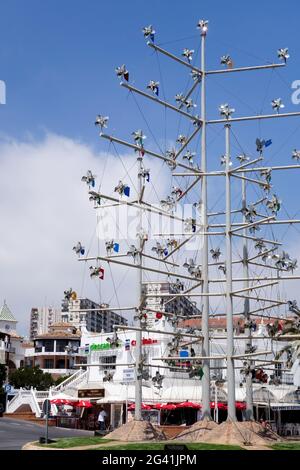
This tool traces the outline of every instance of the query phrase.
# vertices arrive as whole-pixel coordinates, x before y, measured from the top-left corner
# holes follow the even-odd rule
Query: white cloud
[[[90,241],[96,229],[96,214],[87,194],[88,189],[80,180],[89,168],[101,177],[107,156],[103,153],[97,154],[85,144],[60,136],[49,134],[39,142],[33,140],[24,142],[8,140],[0,145],[0,209],[1,219],[0,242],[0,303],[5,298],[19,321],[19,329],[22,334],[27,334],[31,307],[47,304],[53,304],[59,307],[65,289],[72,286],[79,294],[99,301],[99,287],[97,281],[91,281],[83,265],[77,262],[72,247],[79,240],[83,242],[87,249],[91,248]],[[104,190],[110,192],[124,172],[118,160],[112,156],[103,182]],[[107,268],[106,278],[101,287],[105,294],[101,301],[108,301],[114,291]],[[114,276],[116,287],[126,272],[123,269]],[[135,156],[124,157],[124,162],[132,165]],[[128,294],[126,301],[130,301],[132,296]],[[114,299],[111,304],[115,306],[118,302]],[[127,279],[133,278],[131,274]]]

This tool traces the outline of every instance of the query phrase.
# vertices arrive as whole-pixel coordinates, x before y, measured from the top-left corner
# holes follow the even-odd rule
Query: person
[[[100,409],[100,411],[98,417],[99,429],[101,430],[105,430],[105,421],[107,414],[103,408],[102,406]]]

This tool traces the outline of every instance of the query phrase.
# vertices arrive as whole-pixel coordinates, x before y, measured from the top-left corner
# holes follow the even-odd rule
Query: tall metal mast
[[[142,224],[143,218],[141,209],[137,209],[139,222],[137,229],[137,236],[139,239],[139,265],[140,269],[137,270],[138,306],[138,314],[139,318],[138,323],[139,328],[136,332],[136,347],[135,351],[136,369],[135,394],[135,420],[142,420],[142,368],[142,332],[141,315],[143,307],[143,296],[142,292],[143,272],[142,267],[143,261],[143,257],[142,255],[144,243],[142,236]],[[138,165],[138,202],[141,203],[142,193],[142,169],[143,167],[141,154],[137,157]]]
[[[202,74],[201,85],[201,118],[202,122],[201,147],[201,169],[204,174],[207,170],[206,133],[206,84],[205,61],[205,47],[207,31],[207,28],[202,28],[201,33],[201,70]],[[204,359],[203,364],[202,391],[202,412],[203,418],[211,418],[210,403],[210,363],[208,359]],[[202,351],[202,356],[210,357],[209,323],[209,296],[203,296],[202,323],[202,332],[203,336]],[[203,290],[204,293],[208,293],[209,289],[208,276],[209,278],[208,265],[208,236],[204,235],[203,237],[202,256],[202,268]],[[207,176],[203,175],[201,181],[202,181],[201,194],[201,205],[202,225],[204,234],[208,232],[207,199]]]
[[[246,378],[246,421],[253,421],[253,389],[251,367],[252,363],[251,359],[247,359]],[[246,227],[243,231],[244,238],[243,239],[243,274],[245,279],[244,284],[245,289],[249,288],[249,266],[248,257],[249,259],[248,250],[248,230]],[[244,301],[244,319],[246,327],[245,330],[245,335],[249,338],[246,344],[245,353],[249,352],[248,350],[252,345],[252,341],[251,337],[252,331],[250,325],[251,318],[250,313],[250,300],[246,297]],[[246,225],[246,219],[245,212],[247,205],[246,180],[242,178],[242,201],[243,221]],[[242,175],[244,178],[245,174],[243,171]]]
[[[231,156],[230,153],[230,133],[231,125],[228,123],[225,124],[226,148],[226,170],[225,174],[226,186],[226,316],[227,338],[227,373],[228,395],[228,420],[232,421],[236,421],[235,396],[235,378],[234,361],[233,357],[234,353],[234,336],[233,313],[232,280],[232,249],[231,204],[231,184],[230,161]]]

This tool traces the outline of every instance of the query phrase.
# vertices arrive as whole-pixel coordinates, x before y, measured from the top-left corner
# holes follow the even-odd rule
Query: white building
[[[46,306],[42,307],[34,307],[31,309],[30,322],[30,330],[29,335],[31,341],[38,335],[47,333],[52,325],[61,321],[62,317],[61,316],[61,311],[50,306]]]
[[[24,350],[22,346],[23,342],[23,337],[19,336],[16,331],[17,321],[7,305],[5,301],[0,310],[0,331],[8,337],[10,341],[5,341],[5,337],[0,343],[0,351],[2,348],[2,352],[5,349],[8,354],[8,360],[7,364],[9,369],[10,370],[21,367],[24,363]],[[0,353],[0,355],[4,355]]]

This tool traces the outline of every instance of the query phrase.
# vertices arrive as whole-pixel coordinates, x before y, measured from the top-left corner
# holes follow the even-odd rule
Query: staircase
[[[77,371],[58,385],[57,386],[52,388],[51,391],[52,396],[54,396],[59,393],[64,392],[69,395],[75,396],[74,395],[77,391],[79,385],[85,383],[87,383],[87,374],[88,374],[87,370],[80,369]]]
[[[67,378],[57,386],[52,388],[48,391],[38,391],[32,388],[29,390],[19,389],[13,399],[7,403],[6,416],[14,414],[14,417],[23,412],[32,414],[36,418],[40,418],[42,415],[43,404],[46,399],[53,398],[60,393],[65,392],[67,395],[76,396],[78,387],[81,384],[87,382],[87,370],[80,369],[71,376]],[[22,411],[24,406],[26,406],[26,411]]]

